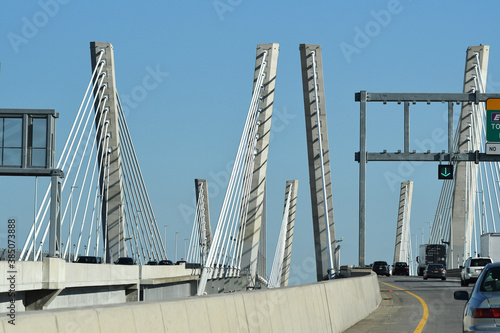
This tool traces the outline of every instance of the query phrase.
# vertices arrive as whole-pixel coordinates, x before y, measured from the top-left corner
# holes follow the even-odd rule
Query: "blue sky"
[[[43,0],[26,2],[4,2],[0,23],[0,108],[54,108],[60,115],[57,124],[57,149],[61,150],[91,75],[89,41],[111,42],[114,46],[117,87],[121,97],[131,94],[152,69],[164,74],[155,89],[148,90],[146,97],[129,104],[127,119],[160,229],[167,225],[168,251],[173,252],[175,231],[180,232],[179,240],[189,237],[192,221],[189,212],[194,202],[194,178],[203,178],[213,185],[210,197],[212,221],[216,221],[223,197],[228,164],[234,159],[250,102],[256,46],[260,43],[280,43],[272,136],[267,177],[268,267],[272,259],[281,221],[286,179],[299,179],[299,190],[291,274],[294,284],[315,281],[312,260],[314,254],[299,49],[301,43],[320,44],[322,48],[336,228],[337,238],[342,237],[341,264],[358,264],[358,166],[353,154],[359,150],[359,106],[353,95],[360,90],[376,92],[461,92],[467,46],[486,44],[491,46],[487,91],[500,93],[500,46],[498,42],[498,4],[494,2],[436,1],[254,1],[242,0],[138,2],[131,1],[83,2],[64,0]],[[376,260],[392,261],[393,256],[400,181],[414,180],[414,192],[411,222],[412,234],[428,233],[428,222],[433,220],[441,186],[434,163],[411,164],[370,162],[367,171],[367,264]],[[370,104],[368,108],[368,152],[403,150],[403,126],[402,107]],[[17,231],[22,241],[33,218],[34,178],[0,178],[0,220],[15,215],[21,222]],[[445,106],[438,105],[412,107],[411,126],[411,149],[440,151],[447,148],[446,141],[439,140],[432,134],[446,129]]]

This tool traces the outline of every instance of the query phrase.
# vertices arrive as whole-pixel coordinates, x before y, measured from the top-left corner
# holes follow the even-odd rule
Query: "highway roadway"
[[[389,277],[379,276],[378,279],[382,297],[382,302],[378,309],[366,318],[346,331],[350,333],[383,332],[383,333],[396,332],[462,332],[462,313],[466,301],[453,300],[453,292],[457,290],[472,290],[472,284],[468,287],[460,287],[460,278],[449,278],[445,281],[438,279],[423,280],[422,277],[393,276]]]

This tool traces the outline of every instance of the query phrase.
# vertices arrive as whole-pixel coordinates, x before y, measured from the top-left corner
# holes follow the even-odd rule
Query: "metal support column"
[[[62,179],[59,175],[55,175],[51,177],[51,195],[50,216],[49,239],[49,257],[60,257],[61,253],[61,193]]]
[[[367,161],[366,142],[366,130],[367,120],[366,115],[367,93],[366,91],[360,91],[359,95],[360,109],[360,141],[359,164],[359,236],[359,267],[365,267],[365,241],[366,233],[365,229],[366,221],[366,165]]]

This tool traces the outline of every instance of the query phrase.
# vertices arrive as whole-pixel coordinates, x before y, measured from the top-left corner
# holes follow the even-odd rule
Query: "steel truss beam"
[[[453,105],[461,103],[476,103],[485,102],[491,98],[500,99],[500,94],[486,93],[479,93],[477,90],[473,92],[461,93],[374,93],[365,91],[361,91],[355,94],[355,101],[360,103],[360,151],[355,153],[355,160],[360,163],[359,178],[359,266],[365,266],[365,235],[366,213],[366,163],[369,161],[429,161],[440,162],[471,161],[476,163],[483,162],[487,162],[500,161],[500,155],[487,155],[478,151],[472,152],[453,152]],[[423,153],[409,152],[409,112],[410,104],[423,103],[429,104],[434,102],[447,103],[448,121],[448,152],[432,153],[430,151]],[[380,153],[370,153],[366,151],[367,105],[368,102],[381,102],[385,104],[389,102],[393,102],[404,105],[404,152],[388,153],[384,151]]]

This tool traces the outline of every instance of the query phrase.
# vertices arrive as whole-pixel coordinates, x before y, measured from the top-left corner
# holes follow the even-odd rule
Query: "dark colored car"
[[[147,264],[148,265],[158,265],[158,262],[153,260],[152,261],[148,261]]]
[[[427,280],[429,278],[441,278],[442,280],[446,280],[446,275],[447,273],[445,267],[441,264],[428,264],[424,270],[423,277],[424,280]]]
[[[158,265],[173,265],[173,262],[170,260],[163,260],[159,261]]]
[[[93,256],[79,256],[76,261],[73,262],[77,263],[81,263],[96,264],[100,264],[101,262],[101,258]]]
[[[372,270],[379,275],[383,275],[390,276],[390,268],[386,261],[375,261],[372,266]]]
[[[407,263],[405,262],[396,262],[395,264],[394,262],[392,274],[395,275],[402,275],[409,276],[409,267]]]
[[[134,265],[134,262],[132,258],[130,257],[120,257],[116,262],[115,260],[115,264],[122,265]]]

